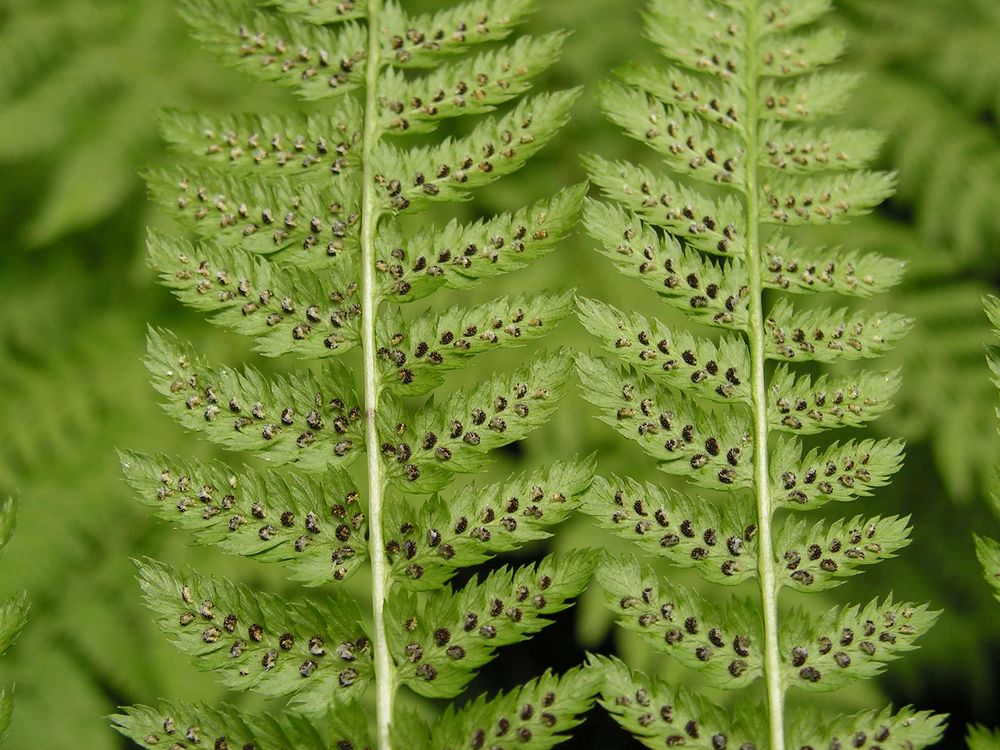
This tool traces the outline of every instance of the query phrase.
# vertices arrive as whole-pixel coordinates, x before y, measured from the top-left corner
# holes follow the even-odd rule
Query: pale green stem
[[[758,163],[759,159],[759,102],[756,3],[749,3],[746,18],[746,58],[747,104],[745,117],[747,137],[745,158],[746,174],[746,266],[749,277],[749,344],[751,360],[752,405],[754,428],[754,468],[758,524],[758,576],[763,613],[764,637],[764,666],[770,734],[770,750],[784,750],[784,692],[779,645],[778,598],[771,526],[773,511],[771,498],[768,458],[768,438],[767,385],[765,377],[765,333],[763,307],[763,279],[760,250]]]
[[[381,211],[376,204],[373,154],[380,135],[377,90],[381,68],[379,31],[381,0],[368,0],[368,40],[366,70],[365,118],[362,159],[363,164],[361,229],[362,271],[362,339],[363,343],[365,418],[367,462],[369,550],[372,571],[373,657],[375,671],[377,744],[378,750],[391,750],[390,733],[396,684],[395,672],[386,636],[384,609],[388,586],[388,571],[383,534],[384,482],[380,457],[377,427],[377,411],[381,385],[376,360],[375,326],[379,300],[374,279],[375,251],[375,234]]]

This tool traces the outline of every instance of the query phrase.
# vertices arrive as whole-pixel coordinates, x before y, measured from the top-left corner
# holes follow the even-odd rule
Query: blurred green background
[[[118,705],[167,699],[221,699],[222,691],[169,646],[140,604],[129,557],[142,555],[195,564],[273,589],[290,588],[267,567],[188,547],[182,535],[151,520],[119,478],[116,447],[179,453],[210,452],[161,414],[141,363],[147,322],[166,327],[233,358],[248,356],[243,344],[186,313],[158,286],[144,262],[144,227],[164,222],[147,201],[139,172],[169,158],[157,134],[156,112],[165,106],[208,111],[289,109],[299,105],[272,90],[252,85],[197,48],[168,0],[0,0],[0,300],[0,493],[22,497],[20,526],[0,567],[0,598],[26,588],[32,605],[28,630],[0,667],[0,683],[17,682],[17,702],[8,748],[126,748],[104,718]],[[842,67],[867,72],[866,81],[844,110],[845,121],[890,132],[880,165],[899,172],[899,193],[875,215],[823,237],[824,243],[876,250],[909,262],[905,284],[872,304],[915,317],[915,330],[893,357],[905,383],[895,410],[871,429],[908,440],[908,461],[896,481],[869,501],[872,514],[913,514],[914,543],[904,554],[811,605],[817,607],[884,594],[930,601],[945,613],[920,650],[892,666],[885,677],[849,694],[823,698],[828,705],[855,707],[890,701],[953,714],[945,745],[959,747],[967,721],[1000,724],[1000,615],[975,561],[970,534],[1000,530],[987,500],[1000,454],[993,388],[983,356],[990,335],[979,298],[1000,286],[1000,6],[995,0],[838,0],[835,20],[850,32],[851,50]],[[548,0],[533,28],[573,30],[565,55],[542,86],[586,86],[572,123],[529,167],[458,210],[466,216],[518,206],[585,178],[578,156],[590,152],[655,163],[596,113],[594,87],[617,65],[653,54],[640,35],[641,0]],[[618,650],[632,663],[688,680],[674,664],[649,664],[643,649],[614,633],[595,597],[587,597],[552,628],[506,654],[475,683],[476,689],[506,687],[552,666],[564,669],[581,660],[584,650]],[[573,396],[553,423],[505,455],[502,470],[597,450],[601,469],[665,480],[595,419],[581,398]],[[569,287],[611,301],[636,300],[636,286],[614,274],[580,233],[546,261],[476,293],[483,297],[534,288]],[[627,747],[626,738],[596,714],[572,747]],[[555,545],[607,544],[586,520],[565,527]],[[579,325],[566,324],[556,338],[575,349],[591,346]]]

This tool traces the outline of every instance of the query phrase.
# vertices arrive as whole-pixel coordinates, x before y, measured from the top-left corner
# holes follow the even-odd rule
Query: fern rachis
[[[796,437],[771,438],[774,433],[811,434],[839,427],[861,427],[886,409],[898,385],[897,373],[847,372],[812,376],[797,371],[797,362],[834,363],[877,357],[904,334],[910,322],[900,316],[818,308],[798,309],[782,299],[765,310],[765,290],[867,296],[895,284],[900,266],[886,258],[799,247],[794,235],[775,228],[836,223],[871,209],[891,192],[892,176],[863,170],[881,141],[874,133],[827,128],[811,131],[798,124],[832,113],[850,88],[852,78],[817,71],[838,57],[843,41],[838,33],[814,25],[829,7],[823,0],[784,5],[749,0],[652,1],[646,31],[668,62],[666,68],[626,67],[620,85],[606,85],[600,101],[611,119],[661,156],[676,179],[631,163],[589,158],[591,177],[614,204],[588,203],[584,221],[607,257],[695,322],[732,332],[714,339],[586,299],[579,304],[583,324],[624,367],[601,357],[581,356],[578,365],[589,398],[607,422],[658,460],[662,469],[721,497],[696,498],[615,477],[596,480],[583,508],[647,555],[697,570],[705,580],[730,586],[756,578],[756,600],[731,599],[726,607],[659,577],[630,558],[610,558],[597,575],[621,624],[648,644],[699,671],[705,684],[736,690],[762,678],[767,710],[757,713],[742,700],[733,717],[716,714],[698,697],[649,679],[614,660],[596,660],[606,675],[604,704],[621,724],[652,748],[709,736],[714,746],[834,746],[848,729],[865,741],[929,744],[940,734],[940,718],[908,711],[843,717],[832,724],[804,714],[785,718],[786,689],[827,690],[877,673],[935,621],[927,607],[883,601],[834,609],[818,620],[778,609],[781,588],[813,593],[834,587],[865,565],[893,556],[908,540],[907,519],[858,517],[808,527],[791,514],[870,494],[900,467],[899,441],[852,440],[807,452]],[[674,707],[658,719],[651,706]]]
[[[343,591],[293,602],[193,571],[180,573],[152,560],[139,565],[144,592],[160,623],[203,668],[219,671],[228,685],[290,699],[288,721],[253,720],[225,707],[172,705],[133,708],[115,719],[121,732],[151,747],[190,722],[195,734],[258,747],[429,747],[474,736],[498,721],[513,728],[507,741],[542,749],[557,743],[592,701],[594,679],[579,669],[561,677],[549,673],[504,695],[450,710],[433,726],[394,703],[401,686],[428,698],[454,698],[501,646],[521,641],[543,627],[585,587],[595,562],[587,550],[547,557],[536,565],[499,569],[454,591],[445,585],[458,570],[542,537],[574,507],[593,475],[589,460],[571,460],[491,486],[453,486],[457,476],[482,470],[490,451],[522,438],[547,420],[566,385],[565,353],[537,354],[529,364],[412,410],[402,397],[425,396],[479,353],[516,347],[544,333],[569,312],[568,294],[543,294],[407,317],[399,306],[446,286],[462,288],[517,268],[552,249],[574,224],[584,191],[578,186],[527,209],[473,224],[406,232],[403,216],[432,203],[452,202],[518,168],[555,134],[567,117],[573,91],[530,97],[482,122],[467,135],[408,150],[386,136],[433,132],[446,119],[487,112],[519,97],[558,54],[561,35],[522,39],[470,57],[480,43],[503,41],[532,9],[532,0],[474,0],[425,16],[411,16],[396,2],[322,3],[282,0],[277,10],[254,10],[245,3],[191,1],[186,7],[202,38],[250,73],[291,86],[307,99],[335,99],[332,111],[304,118],[252,114],[215,121],[195,115],[169,115],[165,134],[202,165],[149,176],[153,193],[205,241],[195,245],[153,233],[148,244],[152,263],[183,302],[213,315],[213,322],[255,338],[260,353],[325,362],[285,377],[212,365],[164,332],[150,333],[148,364],[169,411],[185,426],[228,448],[258,453],[271,465],[237,472],[222,464],[126,453],[124,471],[144,502],[203,542],[284,566],[290,576],[310,585],[336,583],[370,570],[371,617]],[[361,395],[338,357],[353,348],[362,350]],[[374,736],[357,703],[374,687]],[[346,470],[361,451],[367,455],[362,488]]]

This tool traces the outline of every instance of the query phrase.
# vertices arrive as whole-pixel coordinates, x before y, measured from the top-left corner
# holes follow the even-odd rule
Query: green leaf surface
[[[772,376],[768,389],[769,422],[773,429],[802,434],[811,434],[835,428],[860,426],[876,418],[891,407],[891,400],[900,386],[899,371],[882,373],[863,371],[854,376],[822,375],[814,381],[807,375],[796,376],[782,364]]]
[[[381,340],[385,342],[380,351],[380,362],[388,388],[401,395],[416,395],[428,392],[443,382],[444,372],[469,366],[471,359],[480,354],[518,347],[549,333],[572,310],[572,291],[555,294],[542,294],[512,298],[502,297],[478,306],[456,306],[439,314],[427,313],[411,321],[383,319]]]
[[[571,606],[571,599],[581,593],[589,581],[599,558],[597,551],[587,549],[547,557],[537,564],[512,569],[504,567],[454,593],[447,589],[439,590],[420,607],[413,593],[398,593],[387,602],[392,626],[388,634],[392,651],[401,681],[419,694],[428,697],[452,697],[458,694],[473,677],[476,669],[494,658],[498,648],[522,641],[552,623],[549,617]]]
[[[881,711],[867,711],[851,715],[840,716],[832,719],[822,716],[817,711],[808,709],[797,711],[792,715],[789,728],[790,741],[796,746],[812,745],[825,747],[838,742],[866,743],[873,742],[884,748],[903,750],[910,748],[916,750],[936,744],[943,734],[945,716],[927,711],[917,711],[907,706],[894,714],[890,705]]]
[[[904,316],[888,313],[855,312],[848,310],[812,309],[797,311],[786,300],[781,300],[769,312],[764,322],[767,335],[765,354],[774,360],[836,362],[879,357],[894,348],[896,343],[909,331],[913,321]]]
[[[151,232],[147,242],[150,263],[159,273],[161,283],[170,288],[184,304],[208,314],[213,323],[255,339],[256,348],[262,355],[274,357],[292,353],[305,359],[318,359],[344,353],[360,344],[360,314],[356,263],[354,259],[341,257],[330,271],[309,272],[232,249],[205,244],[195,245]]]
[[[528,90],[533,79],[550,67],[559,58],[565,35],[557,32],[543,37],[522,36],[513,43],[470,58],[435,66],[432,71],[423,76],[413,77],[391,68],[385,71],[378,83],[381,126],[388,132],[425,132],[433,129],[445,119],[488,112]]]
[[[608,478],[598,477],[583,497],[581,510],[596,519],[600,526],[633,543],[651,557],[661,557],[680,567],[692,567],[705,579],[714,583],[734,585],[756,576],[756,516],[742,497],[732,497],[720,504],[653,485],[612,476]]]
[[[330,596],[297,604],[274,595],[258,593],[242,585],[188,571],[179,572],[151,559],[137,562],[144,598],[161,628],[172,637],[175,647],[194,658],[198,668],[219,673],[225,686],[242,690],[251,689],[270,697],[285,696],[301,711],[317,714],[327,711],[331,700],[338,704],[357,701],[372,676],[369,642],[359,624],[361,614],[356,602],[344,596]]]
[[[765,264],[763,281],[766,286],[790,293],[801,293],[829,291],[842,295],[865,297],[888,290],[900,283],[906,264],[875,253],[846,252],[832,249],[798,247],[787,237],[779,236],[768,242],[763,248]]]
[[[691,247],[710,254],[733,258],[745,258],[745,218],[739,204],[730,196],[716,200],[695,189],[653,171],[626,161],[612,162],[597,156],[585,156],[584,162],[592,181],[601,189],[604,196],[637,215],[649,224],[669,230],[672,237],[685,240]],[[616,245],[621,241],[620,237],[615,240]]]
[[[364,28],[353,22],[339,24],[329,29],[272,13],[256,11],[242,0],[185,0],[183,11],[197,38],[229,64],[253,77],[292,88],[305,99],[316,100],[340,95],[358,86],[363,79],[366,35]]]
[[[453,221],[444,227],[409,232],[397,223],[390,221],[382,226],[376,242],[378,257],[376,271],[384,295],[400,303],[424,298],[442,287],[467,290],[485,280],[523,268],[529,262],[548,254],[572,229],[578,218],[586,189],[585,184],[563,190],[549,199],[513,213],[500,215],[471,224],[463,224]]]
[[[455,474],[473,473],[488,464],[490,451],[521,439],[547,422],[564,392],[570,372],[566,366],[567,352],[557,351],[539,355],[527,365],[510,374],[496,375],[470,391],[457,391],[439,404],[432,404],[417,412],[409,421],[383,414],[384,425],[381,434],[398,438],[399,442],[385,442],[380,448],[388,480],[407,493],[428,494],[445,486]]]
[[[684,665],[700,673],[708,684],[723,689],[737,689],[747,686],[763,673],[763,642],[759,613],[749,600],[729,599],[724,606],[703,597],[695,591],[671,584],[632,559],[606,555],[597,569],[596,578],[606,595],[606,606],[615,612],[622,627],[639,635],[643,643],[659,652],[671,655]]]
[[[810,617],[801,612],[791,614],[785,618],[781,634],[781,650],[785,683],[809,691],[825,691],[834,690],[857,680],[870,678],[881,673],[887,663],[916,648],[914,641],[933,625],[940,613],[930,611],[926,605],[896,603],[891,596],[881,602],[876,599],[867,604],[832,608],[819,618]]]
[[[161,131],[168,142],[181,154],[193,160],[234,174],[257,174],[271,177],[284,175],[313,180],[318,184],[356,168],[354,155],[361,138],[357,125],[360,118],[359,106],[355,100],[347,97],[328,115],[291,116],[271,114],[208,115],[196,112],[169,111],[161,116]]]
[[[640,215],[613,205],[588,201],[584,213],[584,225],[599,244],[597,249],[614,263],[620,271],[628,277],[640,279],[665,301],[703,324],[745,331],[747,326],[746,275],[741,262],[735,259],[724,267],[708,261],[670,237],[661,238],[651,227],[640,221]]]
[[[401,4],[389,4],[386,21],[389,44],[388,54],[394,66],[406,68],[422,68],[436,66],[443,56],[461,53],[474,46],[504,39],[538,7],[538,0],[470,0],[430,13],[415,15],[407,14]]]
[[[366,517],[360,506],[355,482],[348,474],[329,469],[320,477],[313,475],[281,475],[276,472],[245,469],[238,472],[219,462],[204,462],[126,452],[120,456],[125,477],[141,503],[153,509],[157,516],[174,524],[200,544],[215,544],[226,552],[282,564],[292,577],[312,586],[344,580],[354,574],[368,558]]]
[[[599,670],[604,678],[600,703],[622,727],[636,737],[643,745],[654,750],[682,745],[700,750],[717,750],[721,747],[765,747],[759,719],[753,720],[753,713],[762,711],[756,703],[738,702],[735,715],[694,692],[661,679],[649,677],[631,669],[619,659],[595,656],[590,658],[592,668]]]
[[[874,489],[884,486],[901,467],[904,447],[902,441],[886,439],[858,441],[836,442],[823,449],[814,448],[804,455],[802,446],[797,440],[785,438],[777,441],[770,460],[772,493],[785,508],[804,510],[817,508],[829,502],[843,502],[872,495]]]
[[[165,398],[164,408],[187,429],[201,432],[209,439],[230,449],[254,451],[275,464],[293,463],[306,470],[319,470],[331,467],[346,467],[361,449],[363,442],[361,415],[347,370],[330,363],[318,374],[303,370],[293,378],[279,377],[269,379],[249,367],[236,371],[223,367],[213,367],[167,332],[149,331],[147,366],[154,378],[154,386]]]
[[[501,750],[547,750],[569,738],[566,732],[582,723],[584,715],[591,706],[598,688],[596,676],[591,669],[580,667],[558,676],[549,671],[533,681],[492,697],[483,695],[457,709],[451,705],[433,726],[431,747],[471,747],[489,741],[489,747]]]
[[[206,239],[225,246],[267,255],[287,250],[282,256],[306,268],[329,264],[330,259],[344,252],[354,252],[358,246],[358,197],[355,187],[346,181],[327,184],[321,193],[294,179],[283,177],[238,176],[194,168],[151,172],[146,178],[153,196],[187,227]]]
[[[541,94],[524,99],[513,109],[502,116],[483,120],[468,136],[441,141],[433,145],[406,149],[387,142],[380,144],[373,157],[383,203],[386,208],[398,212],[420,209],[431,203],[452,202],[465,199],[470,191],[487,185],[519,169],[550,140],[567,122],[570,110],[578,94],[578,89],[560,92]]]
[[[577,304],[581,321],[590,333],[599,338],[606,350],[659,384],[668,385],[702,399],[724,403],[751,402],[747,383],[749,372],[749,353],[743,340],[727,337],[717,340],[696,337],[682,328],[671,329],[658,321],[635,314],[629,315],[611,306],[594,300],[580,299]]]
[[[641,446],[644,451],[658,460],[663,471],[682,475],[696,485],[713,489],[735,489],[751,486],[752,444],[749,434],[737,420],[728,415],[707,410],[694,400],[652,385],[646,380],[600,359],[580,354],[577,358],[577,367],[584,390],[584,397],[602,411],[598,418]]]
[[[390,503],[386,524],[393,577],[412,590],[435,590],[450,579],[458,569],[476,565],[500,553],[519,549],[529,542],[551,537],[553,527],[566,519],[578,505],[580,496],[589,486],[594,468],[592,459],[555,462],[545,470],[515,475],[504,481],[486,487],[473,484],[454,491],[448,497],[437,495],[417,507],[406,504],[402,497]]]
[[[862,567],[896,557],[895,553],[910,543],[909,517],[867,518],[856,516],[830,524],[817,523],[808,528],[803,520],[790,517],[782,526],[775,539],[775,556],[779,571],[778,582],[800,591],[815,592],[826,590],[839,585],[846,578],[860,573]]]
[[[237,748],[252,747],[256,750],[282,750],[292,747],[303,750],[328,750],[330,745],[324,733],[319,732],[312,722],[294,714],[279,718],[269,714],[249,715],[235,706],[223,705],[216,707],[200,704],[176,703],[162,703],[155,706],[131,706],[111,717],[115,729],[141,747],[157,750],[169,742],[180,748],[208,745],[218,748]]]

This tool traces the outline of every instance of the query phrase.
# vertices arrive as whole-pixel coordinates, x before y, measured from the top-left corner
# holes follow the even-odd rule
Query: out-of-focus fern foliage
[[[28,608],[24,594],[15,596],[0,604],[0,657],[13,645],[25,626]],[[8,544],[16,523],[16,504],[13,497],[0,499],[0,551]],[[14,702],[12,685],[1,685],[0,690],[0,744],[2,744],[9,728]]]
[[[242,100],[248,87],[233,85],[238,78],[205,62],[209,59],[188,37],[172,2],[157,0],[0,0],[0,133],[0,174],[14,175],[27,186],[23,240],[33,246],[44,245],[75,230],[90,227],[122,210],[141,188],[136,168],[159,150],[155,113],[164,106],[186,105],[212,108]]]
[[[987,581],[993,590],[996,597],[1000,601],[1000,542],[993,538],[976,534],[975,539],[977,555],[984,569]],[[986,311],[993,327],[993,331],[996,338],[1000,338],[1000,298],[990,296],[986,301]],[[994,377],[993,384],[1000,388],[1000,350],[995,345],[990,349],[989,358],[989,365]],[[1000,518],[1000,488],[995,484],[992,500],[998,518]],[[1000,469],[995,477],[995,482],[1000,482]],[[1000,407],[994,410],[996,416],[1000,416]]]
[[[897,360],[910,374],[901,392],[900,407],[885,422],[885,428],[932,444],[939,471],[954,499],[968,500],[989,484],[995,457],[1000,450],[1000,438],[981,406],[991,388],[977,362],[990,333],[977,303],[1000,271],[996,249],[1000,236],[1000,128],[1000,46],[1000,5],[990,0],[967,0],[957,3],[934,0],[845,0],[837,5],[855,40],[848,67],[865,71],[867,77],[846,111],[850,118],[889,132],[882,159],[899,174],[898,192],[886,210],[872,222],[860,224],[850,238],[868,247],[888,246],[909,265],[905,282],[896,293],[899,309],[917,319],[913,333],[901,347]]]

